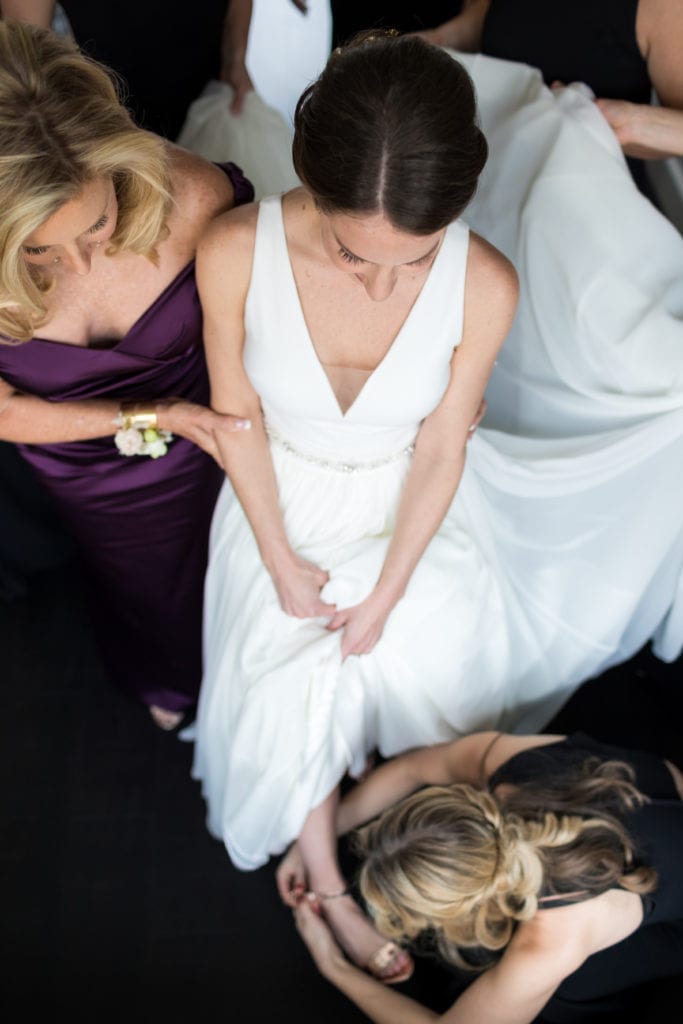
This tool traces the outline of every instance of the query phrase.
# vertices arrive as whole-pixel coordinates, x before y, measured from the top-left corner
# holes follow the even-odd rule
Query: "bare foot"
[[[345,895],[330,899],[319,900],[318,905],[345,953],[359,966],[369,971],[376,977],[386,982],[407,980],[412,972],[413,965],[412,959],[407,952],[388,940],[377,931],[351,895]]]
[[[149,706],[150,714],[155,723],[162,729],[166,731],[170,731],[177,727],[184,718],[184,713],[180,712],[172,711],[155,706]]]

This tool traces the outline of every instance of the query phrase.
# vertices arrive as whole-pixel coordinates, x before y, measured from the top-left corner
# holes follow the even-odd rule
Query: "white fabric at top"
[[[232,161],[240,167],[253,184],[256,200],[300,185],[293,166],[291,151],[294,109],[301,93],[323,70],[330,53],[332,33],[332,20],[329,0],[308,0],[306,13],[302,12],[289,0],[254,0],[245,62],[255,89],[246,94],[241,112],[238,116],[229,111],[234,91],[228,83],[211,80],[190,106],[177,140],[178,144],[210,160],[218,162]]]
[[[330,54],[332,37],[332,14],[329,0],[307,0],[307,10],[303,13],[289,0],[253,0],[253,4],[246,58],[246,65],[257,92],[268,105],[279,111],[287,124],[291,128],[295,106],[301,93],[322,71]]]
[[[207,801],[209,830],[224,841],[234,863],[245,869],[259,867],[296,837],[309,811],[327,796],[347,770],[358,774],[373,747],[388,757],[409,747],[492,726],[531,732],[542,727],[581,681],[636,651],[668,616],[681,574],[683,475],[678,471],[683,450],[683,410],[674,407],[624,423],[558,437],[552,417],[546,437],[479,428],[469,445],[467,464],[456,498],[371,654],[340,661],[340,635],[328,633],[323,620],[299,620],[283,614],[243,512],[228,483],[224,485],[213,522],[205,607],[205,673],[199,705],[193,772]],[[467,232],[459,222],[451,226],[418,300],[388,353],[345,416],[340,411],[306,329],[288,257],[278,198],[261,203],[247,314],[246,368],[262,400],[267,421],[294,451],[274,440],[271,450],[288,537],[298,552],[331,572],[322,597],[342,608],[361,600],[375,584],[387,547],[410,457],[399,454],[444,392],[450,355],[460,339]],[[342,464],[370,461],[396,455],[382,466],[345,471]],[[561,390],[565,384],[549,381],[539,386]]]
[[[238,165],[253,185],[255,200],[296,187],[301,184],[294,169],[291,152],[291,130],[277,110],[267,105],[256,91],[247,92],[240,115],[233,114],[229,107],[235,93],[229,84],[215,80],[208,83],[199,97],[190,105],[182,128],[176,141],[180,145],[213,162],[232,162]]]
[[[540,436],[575,436],[640,422],[683,405],[683,238],[673,225],[635,188],[614,134],[584,88],[573,86],[554,93],[543,84],[540,73],[529,67],[479,56],[457,54],[475,80],[482,126],[490,145],[490,157],[475,198],[466,213],[470,225],[509,256],[521,276],[521,298],[515,322],[489,388],[490,423],[503,429]]]

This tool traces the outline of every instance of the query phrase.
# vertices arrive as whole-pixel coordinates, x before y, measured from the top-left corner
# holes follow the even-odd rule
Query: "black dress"
[[[126,103],[139,125],[174,141],[183,124],[188,107],[200,94],[208,81],[218,77],[220,70],[220,53],[223,21],[228,7],[228,0],[196,0],[182,13],[166,0],[118,0],[114,3],[85,0],[60,0],[69,21],[76,41],[86,53],[116,71],[124,81],[127,93]]]
[[[491,0],[482,31],[481,52],[487,55],[529,64],[541,70],[545,81],[549,85],[558,80],[567,84],[577,80],[587,83],[598,97],[625,99],[637,103],[649,103],[651,94],[651,86],[646,63],[637,44],[635,28],[638,0],[575,0],[570,4],[546,0]]]
[[[402,33],[419,31],[433,28],[458,14],[462,5],[458,0],[427,0],[421,3],[403,3],[399,4],[374,0],[331,0],[331,6],[333,26],[333,47],[341,45],[359,31],[375,28],[393,28]]]
[[[561,741],[525,751],[510,759],[491,776],[488,787],[493,788],[500,783],[520,784],[528,780],[555,776],[596,755],[602,760],[617,759],[631,764],[636,774],[636,785],[651,798],[643,807],[622,818],[634,842],[639,859],[657,870],[657,888],[650,894],[642,896],[644,916],[640,928],[622,941],[593,955],[560,985],[542,1013],[541,1020],[550,1024],[579,1021],[598,1021],[628,1007],[630,991],[648,982],[683,975],[683,869],[680,862],[683,845],[683,806],[670,773],[662,759],[652,754],[601,743],[578,731]]]
[[[567,84],[577,81],[587,83],[598,98],[620,99],[638,103],[650,103],[652,87],[645,60],[638,46],[635,29],[638,0],[574,0],[571,4],[548,0],[491,0],[484,22],[480,47],[482,54],[528,64],[539,69],[547,85],[557,81]],[[643,161],[629,158],[628,163],[633,177],[640,190],[657,205]]]

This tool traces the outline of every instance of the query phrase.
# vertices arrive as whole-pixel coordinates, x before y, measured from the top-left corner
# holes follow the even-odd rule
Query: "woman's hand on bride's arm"
[[[336,606],[323,601],[320,595],[321,590],[329,580],[329,573],[313,563],[297,555],[290,547],[275,554],[264,555],[264,563],[267,567],[276,588],[280,605],[284,612],[296,618],[328,617],[336,613]]]
[[[251,425],[248,419],[227,414],[220,414],[203,405],[181,399],[170,399],[156,403],[159,430],[165,430],[191,441],[212,456],[221,468],[225,470],[216,439],[218,435],[225,435],[249,430]]]

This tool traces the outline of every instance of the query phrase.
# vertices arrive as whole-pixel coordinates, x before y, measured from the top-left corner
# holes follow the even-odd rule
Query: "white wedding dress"
[[[296,619],[283,613],[242,508],[227,481],[221,491],[212,528],[205,606],[205,674],[198,708],[193,776],[201,781],[210,833],[223,841],[235,865],[245,870],[259,867],[297,836],[309,811],[324,800],[347,771],[358,775],[373,748],[387,757],[411,747],[490,727],[533,731],[542,728],[579,683],[641,646],[668,614],[680,573],[683,481],[669,479],[672,463],[683,455],[683,413],[679,408],[644,425],[578,437],[524,437],[479,427],[468,447],[467,464],[455,498],[372,653],[340,660],[340,634],[327,632],[323,619]],[[288,257],[279,196],[261,202],[252,277],[246,308],[245,366],[262,402],[287,533],[295,551],[331,572],[322,597],[342,608],[362,600],[373,587],[385,555],[419,423],[437,404],[447,384],[452,350],[460,341],[468,229],[460,221],[451,225],[420,294],[386,357],[371,375],[351,408],[343,416],[308,333]]]

